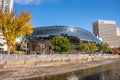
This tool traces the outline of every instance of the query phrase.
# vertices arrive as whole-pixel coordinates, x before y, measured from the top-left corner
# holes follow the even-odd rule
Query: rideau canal
[[[81,70],[77,70],[67,73],[56,74],[48,75],[42,77],[38,77],[29,79],[26,80],[120,80],[120,69],[119,65],[120,67],[120,62],[118,61],[119,62],[115,62],[108,64],[106,64],[90,68],[83,69]]]

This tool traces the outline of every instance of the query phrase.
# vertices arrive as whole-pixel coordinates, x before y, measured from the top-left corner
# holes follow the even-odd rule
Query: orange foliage
[[[118,48],[112,48],[112,53],[119,53],[120,52]]]

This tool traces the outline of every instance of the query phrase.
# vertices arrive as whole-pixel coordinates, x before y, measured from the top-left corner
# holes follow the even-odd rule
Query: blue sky
[[[34,27],[49,26],[59,25],[72,26],[79,27],[90,31],[91,33],[92,31],[92,23],[97,20],[99,19],[108,20],[115,20],[117,24],[117,26],[120,26],[120,0],[15,0],[14,7],[14,11],[15,9],[18,13],[19,12],[27,10],[30,11],[30,12],[32,16],[32,23]]]

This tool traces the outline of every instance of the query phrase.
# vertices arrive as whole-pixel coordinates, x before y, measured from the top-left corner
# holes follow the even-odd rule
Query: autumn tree
[[[81,52],[89,52],[89,48],[87,44],[85,43],[83,42],[85,41],[80,40],[79,43],[78,50]]]
[[[10,50],[15,50],[15,42],[16,38],[21,37],[19,36],[23,36],[27,34],[30,35],[33,31],[33,27],[31,23],[30,24],[31,20],[32,16],[31,16],[29,11],[25,11],[18,14],[15,12],[13,11],[9,13],[0,12],[0,29],[7,43],[8,47],[8,55],[10,52]]]
[[[55,36],[52,40],[52,46],[54,51],[63,52],[69,51],[71,48],[71,43],[70,42],[66,37],[62,36]]]
[[[111,52],[111,49],[109,44],[107,43],[101,43],[99,46],[99,50],[101,50],[105,53]]]
[[[98,50],[96,43],[90,42],[85,42],[85,43],[82,41],[80,41],[79,50],[81,52],[94,52]]]
[[[94,52],[98,50],[98,48],[96,44],[97,43],[91,42],[89,42],[88,45],[90,52]]]
[[[120,50],[117,48],[112,48],[112,53],[118,54],[119,52],[120,54]]]
[[[84,43],[85,44],[81,44],[79,47],[79,51],[82,52],[89,52],[90,51],[88,45]]]

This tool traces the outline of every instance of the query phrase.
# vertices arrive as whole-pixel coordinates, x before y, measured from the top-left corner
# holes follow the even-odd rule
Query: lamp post
[[[28,43],[28,35],[26,35],[26,55],[27,53],[28,44],[27,46]]]

